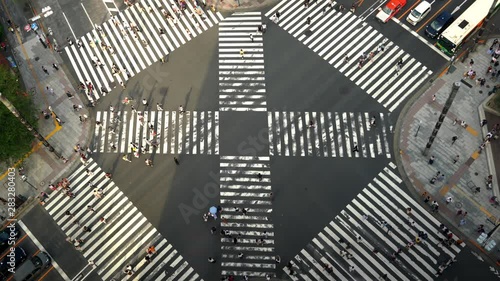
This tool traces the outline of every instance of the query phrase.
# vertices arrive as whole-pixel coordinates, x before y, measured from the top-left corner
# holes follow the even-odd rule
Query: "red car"
[[[398,12],[406,5],[406,0],[390,0],[384,7],[380,9],[376,16],[377,19],[384,23],[386,23]]]

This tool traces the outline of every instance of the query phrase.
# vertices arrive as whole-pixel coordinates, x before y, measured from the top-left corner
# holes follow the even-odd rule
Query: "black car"
[[[8,248],[14,245],[14,244],[17,240],[20,234],[18,229],[15,227],[11,228],[7,227],[0,232],[0,254],[5,252]],[[12,236],[15,238],[10,240],[14,242],[14,243],[12,242],[11,241],[9,245],[9,237],[11,236],[11,231],[15,231],[13,235]]]
[[[24,249],[20,247],[16,247],[13,253],[9,252],[0,262],[0,273],[4,275],[4,276],[8,276],[10,273],[8,270],[11,268],[16,268],[20,266],[26,259],[27,255]],[[11,262],[11,264],[8,263]],[[2,280],[1,277],[0,280]]]
[[[425,32],[426,36],[430,37],[431,38],[436,38],[452,23],[454,19],[451,13],[447,12],[448,11],[444,11],[440,14],[426,27]]]

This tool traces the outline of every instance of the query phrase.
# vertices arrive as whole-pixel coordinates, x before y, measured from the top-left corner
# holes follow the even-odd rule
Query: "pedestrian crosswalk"
[[[202,280],[189,264],[184,259],[167,241],[118,188],[111,179],[105,176],[105,172],[90,158],[86,166],[82,165],[69,177],[71,191],[75,194],[76,198],[70,198],[61,191],[52,193],[49,199],[44,203],[45,208],[68,237],[68,246],[74,245],[88,261],[93,261],[96,265],[96,271],[103,280]],[[156,252],[148,263],[145,259],[147,248],[154,245]],[[134,273],[126,278],[124,270],[127,265],[131,265]],[[103,192],[102,199],[95,195],[96,192]],[[74,244],[72,241],[81,239],[80,245]],[[89,228],[90,233],[83,230],[84,226]],[[101,222],[101,218],[105,218],[105,222]]]
[[[292,266],[286,266],[283,270],[294,280],[433,280],[440,265],[445,264],[457,256],[465,245],[463,242],[457,243],[446,243],[460,240],[453,234],[444,235],[441,229],[441,223],[418,203],[398,186],[403,182],[396,174],[396,166],[391,162],[388,167],[384,168],[362,192],[302,250],[292,260]],[[379,279],[386,274],[388,279]],[[399,254],[395,254],[399,249],[403,250]]]
[[[131,153],[131,146],[136,146],[142,155],[154,152],[158,154],[198,154],[219,155],[219,111],[186,111],[182,113],[178,111],[97,111],[96,120],[101,123],[95,126],[93,146],[93,151],[103,153]]]
[[[262,32],[259,32],[259,28],[262,24],[262,17],[260,12],[247,12],[243,13],[236,13],[220,22],[219,27],[219,101],[220,111],[267,111],[266,94],[263,42]]]
[[[221,156],[220,163],[220,198],[223,210],[221,220],[221,226],[223,230],[228,230],[230,234],[221,238],[222,256],[221,264],[223,276],[241,276],[256,277],[275,276],[276,263],[274,254],[275,250],[274,241],[274,228],[271,219],[273,193],[271,189],[270,156]],[[242,253],[242,257],[237,256]]]
[[[178,5],[176,0],[144,0],[136,3],[88,33],[75,43],[65,47],[65,52],[75,71],[79,81],[85,84],[90,101],[94,102],[113,88],[122,83],[126,84],[127,80],[154,63],[163,58],[173,51],[219,22],[224,17],[218,12],[214,13],[209,9],[193,5],[191,1],[184,1],[185,5]],[[89,82],[93,87],[89,90]]]
[[[328,157],[358,157],[369,158],[382,157],[391,158],[391,153],[389,141],[392,131],[388,116],[382,113],[371,115],[367,112],[268,112],[268,119],[270,156],[305,156]],[[375,125],[370,125],[371,119],[375,117]]]
[[[336,8],[329,7],[329,1],[316,1],[307,8],[302,0],[283,0],[264,15],[269,17],[281,27],[316,53],[375,99],[390,111],[394,111],[406,98],[425,83],[433,72],[413,58],[407,53],[355,15],[347,11],[338,12]],[[402,64],[397,63],[402,59]],[[279,17],[275,16],[278,11]]]

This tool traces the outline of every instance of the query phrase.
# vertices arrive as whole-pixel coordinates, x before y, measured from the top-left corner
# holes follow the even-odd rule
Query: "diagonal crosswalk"
[[[214,13],[208,9],[193,5],[191,1],[186,1],[185,7],[180,7],[175,0],[146,0],[138,2],[88,33],[80,39],[81,47],[77,42],[65,48],[65,52],[80,82],[86,85],[91,84],[92,88],[86,87],[86,91],[90,101],[94,102],[111,90],[122,83],[126,85],[126,81],[147,67],[160,60],[179,47],[215,25],[224,17],[218,12]]]
[[[391,162],[360,194],[303,249],[293,258],[291,267],[285,266],[284,270],[292,280],[377,280],[387,274],[387,280],[433,280],[441,264],[446,263],[457,256],[465,244],[446,243],[448,238],[441,230],[441,223],[409,195],[400,188],[402,181],[396,174],[396,166]],[[454,234],[449,234],[452,238],[451,242],[459,240]],[[400,254],[393,256],[398,249],[402,250]],[[415,244],[407,249],[407,246],[411,242]]]
[[[391,158],[389,139],[392,130],[388,116],[382,113],[375,115],[375,126],[370,125],[370,120],[374,117],[367,112],[268,112],[268,120],[270,151],[270,156],[305,156],[328,157],[356,157],[371,158],[380,157]]]
[[[219,155],[219,111],[186,111],[182,113],[178,111],[121,111],[117,112],[105,111],[97,111],[95,119],[102,124],[95,126],[93,145],[94,152],[107,153],[130,153],[131,143],[134,143],[143,153],[172,154],[198,154]]]
[[[69,178],[71,191],[75,194],[75,198],[68,197],[61,191],[53,193],[44,205],[46,209],[67,236],[69,241],[79,239],[84,240],[77,248],[87,260],[95,262],[97,272],[103,280],[202,280],[178,252],[167,241],[118,188],[111,179],[105,176],[105,172],[90,158],[88,164],[79,166]],[[156,252],[148,263],[145,259],[146,251],[150,246],[155,246]],[[128,264],[132,265],[134,273],[125,279],[124,269]],[[94,190],[102,189],[103,195],[101,199],[94,195]],[[90,228],[90,232],[84,232],[83,226]],[[101,222],[101,218],[106,218],[106,223]]]
[[[270,164],[270,157],[264,156],[221,156],[220,165],[220,195],[221,205],[223,209],[221,227],[230,232],[229,236],[221,237],[222,259],[221,264],[223,276],[234,276],[265,277],[268,273],[271,277],[275,275],[276,262],[274,258],[275,247],[274,242],[274,227],[270,218],[272,210],[272,198]],[[243,257],[238,257],[241,252]]]
[[[219,103],[220,111],[267,111],[265,81],[263,41],[262,32],[259,32],[259,27],[262,23],[262,17],[260,12],[247,12],[243,13],[236,13],[220,22],[219,27]]]
[[[286,31],[296,38],[352,81],[390,111],[394,111],[404,100],[427,81],[432,72],[376,30],[350,12],[338,12],[336,8],[329,7],[328,1],[316,1],[307,8],[304,6],[304,2],[299,0],[283,0],[265,14]],[[398,68],[398,62],[401,58],[403,62]],[[279,18],[275,18],[276,12],[280,14]],[[363,62],[360,64],[360,57],[364,57]],[[307,23],[309,17],[311,23]],[[346,62],[346,56],[350,59]]]

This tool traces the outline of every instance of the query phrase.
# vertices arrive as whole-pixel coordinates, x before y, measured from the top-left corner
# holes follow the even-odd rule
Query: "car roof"
[[[444,11],[438,15],[435,19],[435,20],[440,22],[445,21],[452,17],[452,14],[451,13],[447,11]]]
[[[386,6],[390,8],[391,10],[396,8],[398,4],[404,5],[406,4],[406,0],[390,0],[387,4]]]

